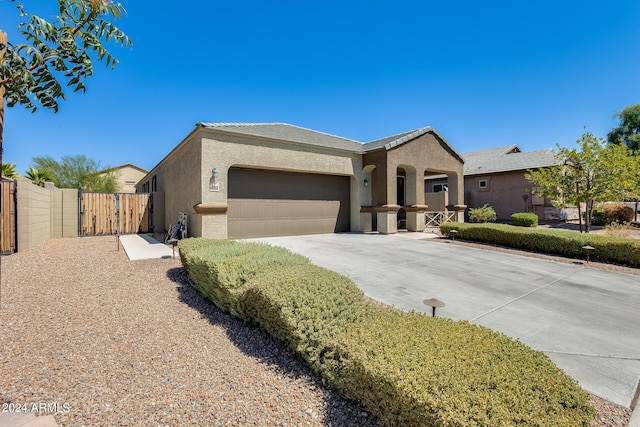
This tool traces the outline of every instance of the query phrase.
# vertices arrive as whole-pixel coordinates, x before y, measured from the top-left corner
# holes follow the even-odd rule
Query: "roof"
[[[286,141],[363,153],[382,148],[388,150],[412,140],[424,134],[431,132],[444,142],[450,150],[462,160],[462,156],[434,129],[430,127],[425,127],[413,130],[365,143],[350,139],[329,134],[284,123],[213,123],[201,122],[196,124],[196,127],[204,128],[245,135],[249,135]]]
[[[126,163],[120,165],[106,168],[98,172],[101,174],[111,171],[123,169],[128,167],[134,169],[136,169],[145,174],[147,174],[149,171],[143,168],[138,166],[131,163]]]
[[[353,151],[361,151],[362,147],[362,143],[349,139],[329,134],[284,123],[199,123],[195,126],[209,129],[213,129],[228,132],[274,139],[332,148]]]
[[[147,170],[143,168],[138,166],[131,163],[124,163],[126,164],[122,164],[108,169],[121,169],[129,167],[129,168],[136,169],[140,171],[145,173],[145,174],[149,172]]]
[[[538,150],[529,152],[522,152],[515,144],[507,146],[469,152],[463,154],[465,161],[464,172],[464,176],[473,175],[488,174],[492,173],[533,169],[552,166],[558,164],[555,153],[553,149]]]

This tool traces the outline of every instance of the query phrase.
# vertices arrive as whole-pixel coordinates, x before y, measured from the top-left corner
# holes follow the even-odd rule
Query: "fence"
[[[4,254],[9,254],[18,250],[22,251],[53,238],[70,237],[122,233],[120,234],[144,233],[153,231],[153,222],[161,224],[162,217],[153,217],[153,197],[149,194],[117,193],[80,193],[75,189],[44,188],[36,185],[26,178],[20,178],[15,181],[3,181],[0,190],[0,251]],[[162,204],[164,199],[162,193],[155,193],[157,202]],[[93,198],[92,204],[82,204],[83,199]],[[162,213],[164,209],[158,209],[157,213]]]
[[[0,253],[4,255],[12,253],[16,251],[17,242],[16,235],[16,192],[15,194],[16,185],[16,181],[2,181],[0,184]]]
[[[425,227],[436,227],[445,222],[455,221],[456,216],[456,212],[448,212],[445,211],[441,212],[425,212]]]
[[[146,193],[142,194],[120,193],[79,193],[79,236],[85,236],[146,233],[153,230],[151,207],[151,195]]]

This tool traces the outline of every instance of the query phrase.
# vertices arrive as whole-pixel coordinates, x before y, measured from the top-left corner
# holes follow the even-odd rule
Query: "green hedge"
[[[440,232],[447,237],[452,229],[459,231],[455,238],[486,243],[547,254],[553,254],[576,258],[584,258],[585,254],[582,247],[588,245],[596,249],[593,255],[594,258],[604,262],[609,262],[627,265],[634,267],[640,266],[640,240],[611,237],[586,233],[580,233],[564,230],[534,229],[518,227],[502,224],[475,224],[450,222],[440,225]]]
[[[534,351],[520,342],[481,326],[442,318],[433,318],[423,314],[401,312],[393,309],[378,309],[377,313],[361,324],[348,329],[341,338],[343,351],[340,387],[359,400],[386,425],[421,426],[437,425],[450,426],[472,426],[526,425],[549,426],[587,425],[594,412],[587,404],[588,394],[578,390],[575,381],[554,365],[543,353]]]
[[[245,320],[259,325],[305,360],[327,385],[359,401],[385,425],[491,426],[519,425],[588,426],[595,413],[589,402],[589,396],[569,377],[560,370],[542,353],[534,351],[519,342],[480,326],[396,310],[371,301],[348,278],[309,263],[307,259],[283,249],[259,244],[200,239],[186,239],[179,242],[181,260],[196,287],[219,307]]]
[[[511,215],[512,221],[513,226],[531,227],[538,227],[538,216],[533,213],[515,213]]]
[[[326,385],[335,386],[336,362],[332,357],[325,357],[329,339],[364,317],[367,311],[363,292],[347,278],[335,272],[313,265],[289,266],[276,270],[265,270],[255,275],[248,283],[248,288],[241,304],[246,315],[277,339],[287,344],[289,348],[300,355],[316,373],[320,375]]]
[[[196,288],[222,310],[245,320],[249,320],[238,307],[239,301],[246,290],[246,282],[254,275],[263,270],[276,269],[292,265],[302,265],[309,264],[309,260],[301,255],[294,254],[283,248],[270,246],[258,243],[242,243],[230,240],[192,239],[186,239],[179,242],[181,260]]]

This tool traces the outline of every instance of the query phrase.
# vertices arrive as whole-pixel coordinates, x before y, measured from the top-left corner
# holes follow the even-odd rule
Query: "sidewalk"
[[[135,235],[123,235],[119,237],[120,243],[124,249],[130,261],[149,259],[169,259],[174,257],[174,250],[171,245],[167,245],[154,239],[150,236],[145,234],[137,234]],[[178,251],[176,247],[175,252],[175,256],[178,256]]]

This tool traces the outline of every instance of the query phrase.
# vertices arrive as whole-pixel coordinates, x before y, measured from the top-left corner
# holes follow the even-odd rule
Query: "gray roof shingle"
[[[344,150],[360,152],[363,144],[357,141],[284,123],[199,123],[195,126],[211,129],[216,129],[228,132],[300,143]]]
[[[556,153],[551,149],[539,150],[528,152],[521,152],[516,145],[507,146],[470,152],[463,154],[465,160],[464,171],[464,176],[532,169],[552,166],[558,164],[556,157]]]
[[[431,127],[425,127],[405,132],[366,143],[284,123],[214,123],[202,122],[195,125],[199,127],[240,134],[300,143],[362,153],[385,147],[388,150],[418,137],[428,132],[434,132],[458,157],[463,158],[448,142]]]

